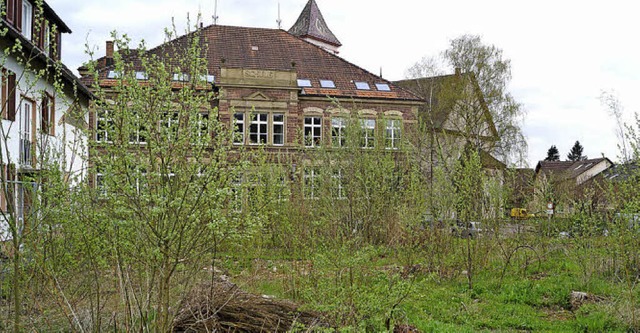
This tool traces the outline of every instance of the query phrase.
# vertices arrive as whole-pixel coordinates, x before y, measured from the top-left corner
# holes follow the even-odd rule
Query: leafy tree
[[[571,149],[566,158],[570,161],[579,161],[587,159],[587,156],[582,156],[583,150],[583,146],[578,142],[580,141],[576,141],[574,145]]]
[[[555,145],[552,145],[549,149],[547,153],[547,158],[546,156],[545,161],[559,161],[560,159],[559,151]]]
[[[479,36],[469,35],[463,35],[451,41],[448,49],[441,53],[440,57],[434,58],[424,58],[409,69],[407,74],[411,78],[426,77],[442,74],[442,67],[449,67],[449,71],[457,70],[463,73],[472,73],[482,94],[496,129],[498,140],[491,141],[487,150],[501,157],[503,161],[520,164],[526,164],[527,142],[522,132],[521,123],[524,112],[522,107],[506,89],[511,78],[511,69],[510,60],[504,59],[502,50],[496,46],[484,44]],[[469,90],[454,87],[443,93],[446,95],[468,94]],[[476,122],[466,122],[466,126],[485,127],[485,117],[479,118]],[[475,109],[482,107],[475,104]],[[438,98],[444,96],[440,93]],[[479,114],[476,110],[475,114]]]

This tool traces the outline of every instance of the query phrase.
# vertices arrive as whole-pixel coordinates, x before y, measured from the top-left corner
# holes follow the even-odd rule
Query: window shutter
[[[8,120],[15,121],[16,113],[16,77],[15,73],[8,73],[7,82],[7,89],[8,99],[6,113]]]
[[[49,101],[47,96],[42,97],[41,110],[41,131],[44,133],[48,133],[50,124],[49,123]]]
[[[7,5],[6,10],[7,8],[6,15],[6,19],[8,23],[13,24],[14,24],[15,18],[15,0],[7,0]]]
[[[55,60],[57,60],[61,59],[61,35],[60,31],[57,31],[55,37],[55,45],[56,51],[52,58]]]
[[[15,2],[15,17],[14,24],[16,29],[21,32],[22,30],[22,1],[24,0],[14,0]]]
[[[44,50],[45,30],[46,21],[44,18],[44,13],[40,11],[41,19],[41,23],[39,29],[38,36],[38,40],[37,44],[40,49],[46,52],[48,50]],[[34,21],[35,24],[38,21]]]

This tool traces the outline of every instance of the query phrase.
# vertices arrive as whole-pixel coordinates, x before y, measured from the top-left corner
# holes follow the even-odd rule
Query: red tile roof
[[[179,37],[146,52],[150,54],[172,57],[172,53],[187,49],[190,38],[199,34],[200,43],[204,48],[202,57],[206,57],[209,74],[219,77],[221,68],[236,68],[285,71],[297,71],[297,79],[309,79],[313,86],[304,90],[306,95],[333,96],[395,99],[417,101],[422,100],[419,96],[357,66],[343,59],[283,30],[273,29],[213,25],[202,28],[196,32]],[[334,80],[336,89],[320,88],[320,80]],[[357,90],[354,81],[362,81],[370,83],[371,90]],[[388,83],[392,91],[377,91],[375,83]],[[142,70],[139,59],[132,55],[127,61],[134,63],[135,70]],[[106,78],[109,68],[104,68],[101,74],[102,79]]]

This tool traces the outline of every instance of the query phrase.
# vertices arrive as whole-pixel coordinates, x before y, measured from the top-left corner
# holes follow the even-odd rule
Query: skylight
[[[214,79],[215,79],[214,75],[200,75],[200,80],[206,81],[208,83],[214,83]]]
[[[576,170],[580,169],[583,165],[584,164],[581,164],[577,166],[574,170]]]
[[[137,80],[148,80],[148,74],[146,72],[136,71],[135,74]]]
[[[189,81],[189,75],[184,73],[174,73],[173,76],[173,81],[176,81],[185,82]]]
[[[376,83],[375,85],[377,90],[380,91],[391,91],[390,86],[386,83]]]
[[[120,77],[120,73],[112,70],[108,72],[107,77],[109,79],[113,79],[118,78]]]
[[[357,89],[362,90],[370,90],[370,87],[368,83],[367,82],[357,81],[353,83],[355,83]]]
[[[320,83],[321,87],[326,88],[336,88],[334,81],[330,80],[320,80]]]
[[[297,81],[298,87],[312,87],[311,81],[308,79],[298,79]]]

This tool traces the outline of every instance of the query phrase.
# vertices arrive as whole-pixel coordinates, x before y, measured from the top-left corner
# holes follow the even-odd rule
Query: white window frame
[[[334,182],[335,198],[338,199],[346,199],[346,196],[344,195],[343,176],[342,170],[338,169],[333,172],[332,178]]]
[[[332,134],[331,141],[333,147],[346,147],[346,135],[347,119],[343,117],[331,117]]]
[[[147,139],[142,134],[141,136],[141,132],[148,132],[145,128],[145,127],[141,122],[139,114],[135,114],[133,115],[134,119],[132,126],[132,131],[129,136],[129,143],[132,144],[145,144],[147,143]]]
[[[400,119],[389,119],[386,121],[385,142],[385,149],[391,149],[395,150],[400,148],[400,143],[402,130],[401,126],[402,123]]]
[[[366,118],[361,120],[361,148],[375,148],[375,137],[376,119]]]
[[[272,144],[275,146],[283,146],[285,143],[285,115],[282,113],[274,113],[271,118],[272,122],[271,129],[272,127]],[[277,143],[277,137],[281,137],[281,143]],[[281,120],[276,121],[276,117],[281,117]]]
[[[33,25],[33,5],[27,0],[23,0],[22,5],[22,20],[21,27],[23,36],[30,41],[32,39]]]
[[[320,173],[317,169],[312,167],[304,168],[304,173],[303,177],[304,182],[303,191],[303,197],[306,199],[319,199],[318,193],[318,185],[319,181]]]
[[[264,145],[268,143],[269,135],[269,113],[259,112],[261,113],[251,113],[251,120],[249,124],[249,145]],[[264,125],[264,132],[260,129]],[[251,138],[255,135],[255,141]],[[260,140],[264,137],[264,141]]]
[[[311,147],[309,148],[317,147],[321,146],[322,140],[322,116],[304,116],[304,143],[305,147]],[[309,124],[306,120],[310,120]]]
[[[245,113],[240,112],[236,112],[233,116],[233,141],[232,139],[234,145],[240,145],[244,144],[245,140],[245,133],[246,129],[245,122]]]
[[[100,142],[111,143],[112,141],[110,137],[112,133],[110,133],[113,129],[113,119],[109,116],[111,111],[104,109],[99,109],[96,114],[96,142]]]
[[[165,112],[161,121],[161,130],[164,131],[167,140],[176,140],[178,136],[180,120],[179,118],[180,116],[178,112]]]
[[[203,139],[207,139],[208,136],[210,132],[209,131],[209,113],[207,112],[201,112],[197,114],[196,129],[196,134],[198,138]]]

